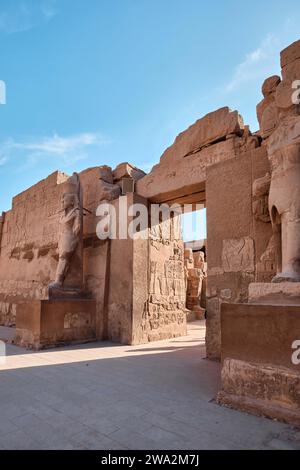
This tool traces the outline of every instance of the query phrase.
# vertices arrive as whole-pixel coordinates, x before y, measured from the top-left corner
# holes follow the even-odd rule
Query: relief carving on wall
[[[273,234],[270,240],[265,251],[260,258],[259,262],[257,264],[257,282],[270,282],[272,278],[276,272],[277,258],[277,253],[278,249],[276,239]]]
[[[252,190],[253,202],[252,206],[254,218],[259,221],[266,223],[269,223],[271,220],[268,205],[269,193],[271,181],[271,174],[267,173],[265,176],[254,181]]]
[[[70,313],[72,312],[68,313],[64,316],[64,329],[81,328],[85,328],[91,326],[92,322],[91,321],[91,315],[87,315],[86,313]]]
[[[161,222],[153,227],[152,226],[150,239],[149,292],[149,298],[145,305],[143,316],[143,331],[155,330],[166,327],[173,323],[184,323],[185,317],[185,306],[186,288],[185,281],[183,241],[179,238],[181,234],[179,223],[173,217],[171,221]]]
[[[254,242],[252,238],[248,237],[232,239],[227,239],[223,240],[222,263],[224,272],[254,272],[255,268],[255,257]]]

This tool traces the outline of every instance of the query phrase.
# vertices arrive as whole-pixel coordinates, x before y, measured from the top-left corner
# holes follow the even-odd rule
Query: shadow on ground
[[[277,422],[252,416],[218,406],[213,400],[219,388],[220,364],[205,360],[204,329],[190,326],[188,337],[131,348],[110,343],[97,343],[38,352],[29,352],[9,345],[7,363],[0,369],[0,449],[160,449],[264,449],[299,448],[299,436],[293,428]]]

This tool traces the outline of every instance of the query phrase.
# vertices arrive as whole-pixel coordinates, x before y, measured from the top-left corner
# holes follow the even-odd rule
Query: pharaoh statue
[[[271,164],[272,173],[269,198],[269,209],[275,238],[278,249],[278,273],[272,282],[282,282],[287,281],[296,282],[300,282],[300,115],[287,114],[283,116],[279,126],[269,139],[268,146],[269,157]]]
[[[59,221],[59,227],[58,250],[59,257],[55,280],[49,287],[50,291],[65,288],[66,278],[70,272],[72,263],[78,261],[81,265],[77,267],[78,274],[77,279],[70,279],[67,288],[80,288],[80,281],[82,268],[82,259],[75,258],[76,251],[81,251],[82,247],[82,233],[83,221],[82,194],[80,182],[78,174],[74,173],[72,177],[69,178],[65,184],[65,189],[62,198],[62,214]]]
[[[277,77],[272,77],[265,82],[263,89],[265,95],[263,102],[259,104],[261,133],[266,143],[271,169],[269,200],[269,209],[273,230],[273,238],[276,247],[277,269],[277,274],[272,282],[300,282],[300,110],[299,101],[296,100],[295,85],[296,78],[300,79],[300,40],[281,52],[282,81]]]

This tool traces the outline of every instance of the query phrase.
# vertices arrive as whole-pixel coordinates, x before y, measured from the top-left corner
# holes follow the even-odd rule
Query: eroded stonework
[[[238,239],[229,239],[223,240],[222,265],[225,272],[254,272],[254,244],[253,240],[249,237]]]
[[[276,419],[283,420],[298,426],[300,425],[300,419],[299,415],[300,401],[299,393],[300,379],[298,373],[285,368],[280,368],[276,366],[256,364],[230,359],[225,359],[222,370],[222,389],[218,395],[218,399],[219,403],[244,411]],[[281,405],[278,406],[279,401]]]
[[[271,220],[268,203],[271,180],[271,176],[269,171],[265,176],[254,181],[253,186],[253,214],[255,219],[262,222],[269,223]]]
[[[142,323],[142,329],[148,341],[163,339],[169,337],[182,335],[186,334],[186,312],[185,308],[186,298],[185,269],[184,271],[184,245],[178,223],[178,218],[174,217],[169,221],[163,222],[158,225],[152,227],[150,231],[149,246],[149,298],[145,305],[144,313]]]
[[[249,284],[248,303],[232,304],[222,304],[221,311],[222,387],[217,399],[220,403],[242,410],[286,421],[300,426],[299,379],[299,368],[297,346],[299,341],[300,323],[300,273],[300,106],[294,99],[295,87],[293,81],[300,78],[300,40],[281,52],[282,78],[275,76],[265,80],[262,89],[264,98],[257,108],[260,127],[259,135],[266,150],[270,165],[270,171],[254,181],[252,189],[252,210],[257,228],[263,225],[267,231],[270,217],[273,231],[262,254],[256,257],[256,281]],[[268,279],[273,270],[277,274]],[[257,245],[260,240],[256,238]]]

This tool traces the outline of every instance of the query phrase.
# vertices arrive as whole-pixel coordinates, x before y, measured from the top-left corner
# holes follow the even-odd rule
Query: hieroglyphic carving
[[[160,223],[152,227],[150,237],[150,258],[149,269],[150,273],[149,282],[149,298],[145,305],[142,327],[145,333],[159,339],[160,335],[174,324],[183,325],[185,320],[185,303],[186,293],[184,269],[183,241],[178,238],[180,231],[173,217],[171,219]],[[162,238],[165,232],[167,239]]]
[[[70,313],[72,312],[68,313],[64,316],[64,329],[79,328],[85,328],[91,325],[91,315],[86,313]]]
[[[249,237],[233,239],[227,239],[223,240],[222,262],[223,266],[224,272],[254,272],[255,268],[254,261],[254,243],[253,239]]]

